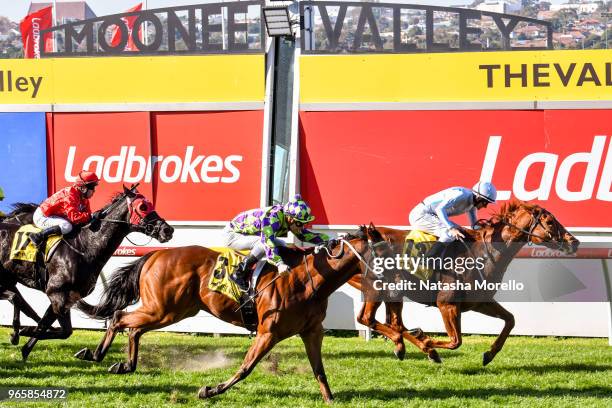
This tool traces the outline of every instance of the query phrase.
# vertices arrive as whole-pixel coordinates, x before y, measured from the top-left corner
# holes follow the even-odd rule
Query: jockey
[[[38,247],[43,244],[49,236],[59,234],[64,235],[72,231],[74,223],[76,225],[87,223],[96,216],[91,214],[89,199],[93,196],[95,189],[99,182],[99,178],[94,172],[86,171],[81,171],[75,184],[64,188],[45,200],[35,211],[33,217],[34,224],[43,230],[37,233],[30,234],[30,240]]]
[[[289,268],[278,253],[278,246],[285,246],[284,241],[280,240],[278,236],[285,236],[289,230],[301,241],[319,244],[329,240],[328,235],[315,233],[304,228],[304,225],[313,221],[315,217],[311,215],[311,208],[302,200],[300,195],[296,195],[292,200],[285,204],[277,204],[270,207],[245,211],[236,216],[224,229],[226,246],[236,250],[251,250],[250,254],[242,261],[230,278],[245,292],[248,288],[247,275],[253,265],[265,256],[268,262],[278,267],[279,273],[289,273]]]
[[[471,228],[475,227],[477,221],[476,210],[484,208],[489,204],[496,202],[497,193],[493,183],[480,181],[471,190],[463,187],[452,187],[432,195],[428,197],[414,207],[409,216],[410,224],[414,227],[432,234],[438,237],[440,243],[451,242],[464,236],[459,225],[451,221],[449,217],[467,213],[470,220]]]

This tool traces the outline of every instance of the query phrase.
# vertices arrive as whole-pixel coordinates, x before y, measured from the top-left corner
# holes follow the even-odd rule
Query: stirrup
[[[236,273],[232,273],[229,277],[231,281],[233,281],[241,292],[248,293],[248,292],[250,288],[250,283],[245,279],[236,275]],[[241,283],[245,283],[242,286]]]

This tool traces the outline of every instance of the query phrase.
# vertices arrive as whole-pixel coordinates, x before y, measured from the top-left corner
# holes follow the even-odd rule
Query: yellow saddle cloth
[[[229,277],[242,260],[248,253],[247,251],[241,252],[225,247],[221,247],[217,248],[211,248],[211,249],[220,253],[217,259],[213,272],[210,277],[208,288],[221,293],[239,303],[241,292],[237,285]]]
[[[423,257],[437,240],[437,237],[424,231],[416,230],[411,230],[409,234],[406,236],[402,253],[402,259],[405,254],[412,258],[416,258]],[[413,263],[406,263],[406,270],[420,279],[426,281],[430,279],[434,270],[421,266],[415,268]]]
[[[20,260],[34,263],[37,261],[36,257],[38,250],[34,244],[30,241],[29,237],[30,233],[38,233],[41,229],[31,224],[27,224],[19,228],[15,234],[11,248],[10,257],[11,260]],[[48,262],[50,256],[55,248],[62,239],[62,235],[52,235],[47,240],[44,250],[44,259],[45,263]]]

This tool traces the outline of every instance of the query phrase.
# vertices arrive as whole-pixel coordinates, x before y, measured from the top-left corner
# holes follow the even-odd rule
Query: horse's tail
[[[138,301],[140,296],[139,280],[142,268],[146,262],[156,251],[152,251],[131,263],[118,269],[113,275],[103,293],[101,301],[98,305],[91,305],[83,300],[77,302],[76,307],[90,317],[96,319],[107,319],[113,316],[115,311],[124,309],[129,305]]]

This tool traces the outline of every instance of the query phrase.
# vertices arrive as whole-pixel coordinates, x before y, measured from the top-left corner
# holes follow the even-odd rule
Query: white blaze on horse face
[[[498,200],[509,200],[512,194],[518,199],[527,201],[536,199],[541,200],[548,200],[554,181],[556,195],[563,201],[582,201],[591,199],[595,190],[596,180],[606,142],[607,136],[594,136],[590,152],[579,152],[571,154],[561,161],[558,167],[559,155],[546,152],[535,152],[524,157],[519,163],[514,173],[512,191],[498,189]],[[481,173],[480,180],[492,180],[494,173],[502,140],[502,136],[491,136],[488,142]],[[612,201],[612,138],[611,138],[596,196],[597,199],[604,201]],[[528,190],[526,184],[529,173],[534,165],[542,164],[543,168],[538,186],[534,189]],[[569,187],[571,177],[579,177],[581,173],[572,172],[579,163],[586,163],[586,171],[579,190],[571,191]]]

